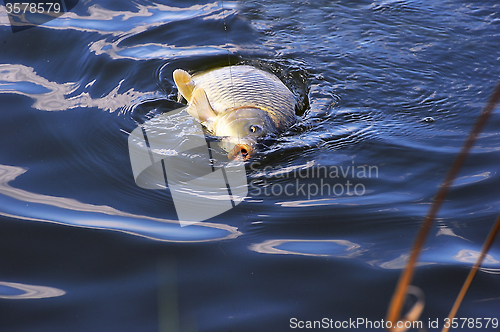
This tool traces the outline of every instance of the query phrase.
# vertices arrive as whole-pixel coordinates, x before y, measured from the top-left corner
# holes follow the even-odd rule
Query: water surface
[[[0,134],[3,142],[0,152],[0,263],[0,316],[3,331],[290,331],[290,319],[313,320],[385,319],[386,310],[412,242],[441,181],[499,78],[500,7],[492,1],[359,1],[232,1],[197,3],[193,1],[140,1],[132,2],[80,1],[70,12],[43,25],[13,34],[3,6],[0,10]],[[235,208],[199,224],[180,228],[169,189],[147,190],[135,185],[128,152],[128,136],[136,127],[152,119],[189,128],[190,118],[164,115],[180,106],[171,73],[179,67],[193,72],[228,64],[250,64],[277,74],[299,99],[299,122],[268,145],[246,168],[249,195]],[[446,200],[426,244],[413,283],[427,295],[422,321],[444,320],[499,210],[500,119],[497,110],[478,140]],[[461,317],[499,317],[500,246],[494,245],[457,315]]]

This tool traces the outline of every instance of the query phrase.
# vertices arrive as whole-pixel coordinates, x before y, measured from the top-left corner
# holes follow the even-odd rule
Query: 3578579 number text
[[[43,3],[34,3],[25,2],[21,3],[5,3],[6,10],[8,14],[22,14],[29,13],[34,14],[36,13],[41,14],[60,13],[62,9],[60,3],[49,3],[51,2]]]

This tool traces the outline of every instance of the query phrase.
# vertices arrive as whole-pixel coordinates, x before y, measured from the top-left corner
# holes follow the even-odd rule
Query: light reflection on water
[[[181,228],[178,221],[133,214],[117,210],[109,206],[86,204],[70,198],[49,196],[30,192],[10,186],[9,182],[25,173],[26,169],[12,166],[0,165],[0,194],[4,195],[3,202],[9,201],[0,215],[17,218],[82,227],[116,231],[161,241],[176,242],[194,242],[215,241],[225,239],[233,239],[242,234],[236,227],[223,224],[201,222],[189,227]],[[28,203],[30,208],[21,208]]]
[[[400,193],[398,196],[393,193],[383,193],[375,195],[371,195],[373,192],[369,190],[365,190],[365,194],[361,196],[353,195],[350,197],[347,196],[341,197],[324,198],[301,200],[290,200],[277,202],[276,204],[285,207],[293,208],[321,206],[340,205],[344,205],[359,206],[357,205],[367,206],[367,204],[377,204],[383,200],[395,203],[408,202],[414,201],[418,198],[407,193]]]
[[[92,326],[78,326],[83,330],[97,330],[114,317],[96,314],[95,305],[126,312],[140,299],[146,299],[145,310],[115,317],[129,327],[154,322],[148,314],[158,302],[148,260],[166,254],[179,255],[178,286],[183,311],[197,318],[200,331],[249,329],[282,331],[284,321],[301,312],[308,320],[321,313],[346,318],[364,315],[384,316],[385,304],[379,300],[392,292],[396,275],[406,262],[408,249],[437,187],[482,106],[492,82],[497,80],[498,11],[488,1],[467,5],[454,1],[426,2],[392,1],[365,5],[342,2],[242,1],[201,5],[169,0],[161,3],[139,2],[81,1],[74,10],[42,26],[11,36],[7,16],[0,14],[0,28],[5,28],[0,67],[0,106],[8,121],[0,121],[4,141],[0,165],[0,215],[15,218],[16,227],[30,229],[26,220],[126,233],[118,254],[110,258],[105,250],[93,253],[94,239],[89,236],[87,250],[74,249],[65,256],[68,244],[49,233],[55,249],[35,247],[27,237],[5,235],[21,256],[8,256],[13,281],[36,277],[16,267],[26,255],[28,266],[48,274],[54,286],[60,282],[75,288],[84,280],[85,302],[73,295],[64,297],[76,314],[92,318]],[[211,222],[180,228],[163,195],[137,190],[127,165],[126,134],[149,116],[143,100],[176,99],[171,72],[177,68],[193,70],[223,63],[228,51],[239,60],[267,65],[288,84],[302,83],[310,105],[301,121],[259,157],[260,164],[248,177],[283,186],[296,180],[295,171],[307,172],[310,167],[359,164],[379,165],[380,177],[366,180],[366,192],[360,197],[320,195],[285,197],[250,195],[236,210]],[[481,235],[490,215],[498,213],[498,117],[493,118],[452,190],[455,195],[443,207],[439,226],[418,263],[430,274],[416,276],[430,298],[432,320],[447,309],[451,295],[458,287],[457,269],[466,272],[479,251]],[[494,247],[481,270],[482,281],[473,291],[474,309],[464,308],[464,315],[490,313],[498,307],[498,297],[489,294],[498,284],[500,254]],[[64,263],[87,254],[92,274],[76,267],[46,272],[45,258]],[[0,295],[13,296],[28,292],[10,283],[0,284]],[[53,310],[52,316],[42,318],[57,327],[65,320],[66,311]],[[177,126],[184,120],[157,116],[158,125]],[[110,261],[125,260],[121,270],[113,265],[113,275],[104,272]],[[114,232],[102,232],[100,238],[117,245]],[[35,330],[41,319],[25,324]],[[65,144],[52,146],[52,135]],[[332,268],[343,267],[342,273],[331,274]],[[136,273],[140,276],[132,282],[124,282]],[[107,243],[95,243],[99,248],[108,249]],[[356,298],[362,288],[364,303]],[[134,241],[137,236],[154,241]],[[107,303],[119,293],[119,301]],[[293,73],[304,76],[299,83]],[[303,182],[317,184],[317,178]],[[76,330],[69,322],[65,329]],[[435,122],[421,121],[430,116]],[[17,320],[11,330],[18,331]],[[152,113],[164,110],[152,107]]]
[[[65,295],[66,291],[51,287],[32,285],[10,282],[0,281],[0,299],[18,300],[27,299],[41,299],[46,298],[57,297]]]
[[[224,9],[220,3],[201,4],[183,8],[160,4],[146,5],[137,4],[137,11],[118,11],[105,8],[95,5],[89,7],[87,15],[80,16],[74,11],[65,14],[61,17],[44,24],[44,27],[57,30],[66,30],[70,29],[84,33],[97,33],[106,37],[106,38],[91,42],[88,49],[96,55],[107,54],[113,59],[126,59],[141,60],[176,57],[181,56],[186,57],[196,55],[218,55],[225,54],[228,50],[235,52],[240,48],[234,44],[229,44],[222,47],[218,45],[192,46],[181,46],[165,43],[161,39],[155,42],[147,41],[143,43],[127,41],[131,38],[137,40],[140,35],[155,29],[162,29],[173,23],[197,19],[218,21],[223,18],[228,19],[236,15],[236,2],[224,2]]]
[[[382,256],[389,257],[393,255],[388,253],[381,255],[382,249],[374,245],[358,244],[347,240],[335,239],[312,240],[304,239],[274,239],[258,243],[252,244],[248,249],[262,254],[281,255],[292,255],[318,257],[334,257],[361,261],[373,267],[392,270],[399,270],[405,268],[409,257],[409,253],[404,253],[395,258],[388,260],[373,258]],[[481,252],[470,249],[459,249],[470,245],[465,244],[461,246],[456,245],[449,247],[428,248],[423,251],[422,257],[415,266],[444,265],[453,264],[453,261],[463,263],[467,266],[471,267],[476,261]],[[496,274],[500,273],[500,261],[496,259],[493,255],[500,256],[497,252],[486,255],[481,267],[481,271],[492,274]],[[459,250],[458,253],[453,250]]]
[[[79,88],[79,84],[75,82],[68,82],[61,84],[49,81],[35,72],[33,68],[22,65],[14,64],[0,64],[0,93],[14,93],[32,98],[34,101],[33,107],[39,110],[46,111],[62,111],[82,107],[90,108],[95,107],[110,112],[130,106],[137,98],[148,96],[153,96],[153,94],[141,93],[130,89],[124,93],[117,93],[121,86],[121,82],[105,96],[93,99],[86,91],[76,96],[67,97]],[[37,89],[27,88],[34,84]],[[17,87],[15,90],[11,87]]]
[[[465,263],[472,263],[472,264],[476,262],[480,255],[480,252],[478,251],[467,249],[461,249],[453,258],[457,261]],[[484,258],[483,263],[483,265],[499,265],[500,261],[499,261],[494,258],[493,258],[491,254],[487,254]]]
[[[327,256],[346,258],[353,258],[360,255],[368,249],[362,249],[361,245],[345,240],[325,240],[278,239],[274,240],[268,240],[258,244],[253,244],[248,248],[259,253],[270,254],[278,254],[297,255],[308,256],[329,257]]]
[[[471,245],[464,244],[463,246],[454,245],[450,247],[427,248],[423,250],[422,256],[416,266],[437,265],[457,265],[453,262],[458,262],[467,267],[471,268],[476,261],[480,254],[480,251],[469,249],[460,249]],[[409,256],[408,254],[401,254],[399,257],[385,262],[379,261],[370,261],[369,264],[373,266],[377,266],[384,269],[403,269],[407,264]],[[499,257],[500,255],[498,252],[492,253],[486,255],[482,264],[481,271],[488,273],[496,274],[500,269],[500,261],[494,258],[494,256]]]

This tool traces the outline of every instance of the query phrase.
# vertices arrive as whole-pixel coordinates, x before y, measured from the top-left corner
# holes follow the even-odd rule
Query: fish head
[[[213,128],[214,134],[222,138],[222,147],[227,151],[230,159],[241,159],[245,161],[253,157],[257,151],[257,140],[268,135],[277,133],[277,128],[267,112],[261,109],[252,107],[242,107],[226,113],[217,118]]]

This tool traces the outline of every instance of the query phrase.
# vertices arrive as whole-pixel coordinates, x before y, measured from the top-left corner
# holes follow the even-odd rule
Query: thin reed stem
[[[410,253],[410,257],[407,265],[401,275],[397,285],[388,310],[387,320],[395,323],[400,317],[404,301],[407,293],[408,287],[413,277],[415,267],[433,222],[440,208],[449,189],[456,178],[461,167],[480,133],[483,129],[494,110],[500,98],[500,82],[499,82],[485,107],[484,107],[475,124],[465,141],[458,155],[442,183],[417,236]]]

